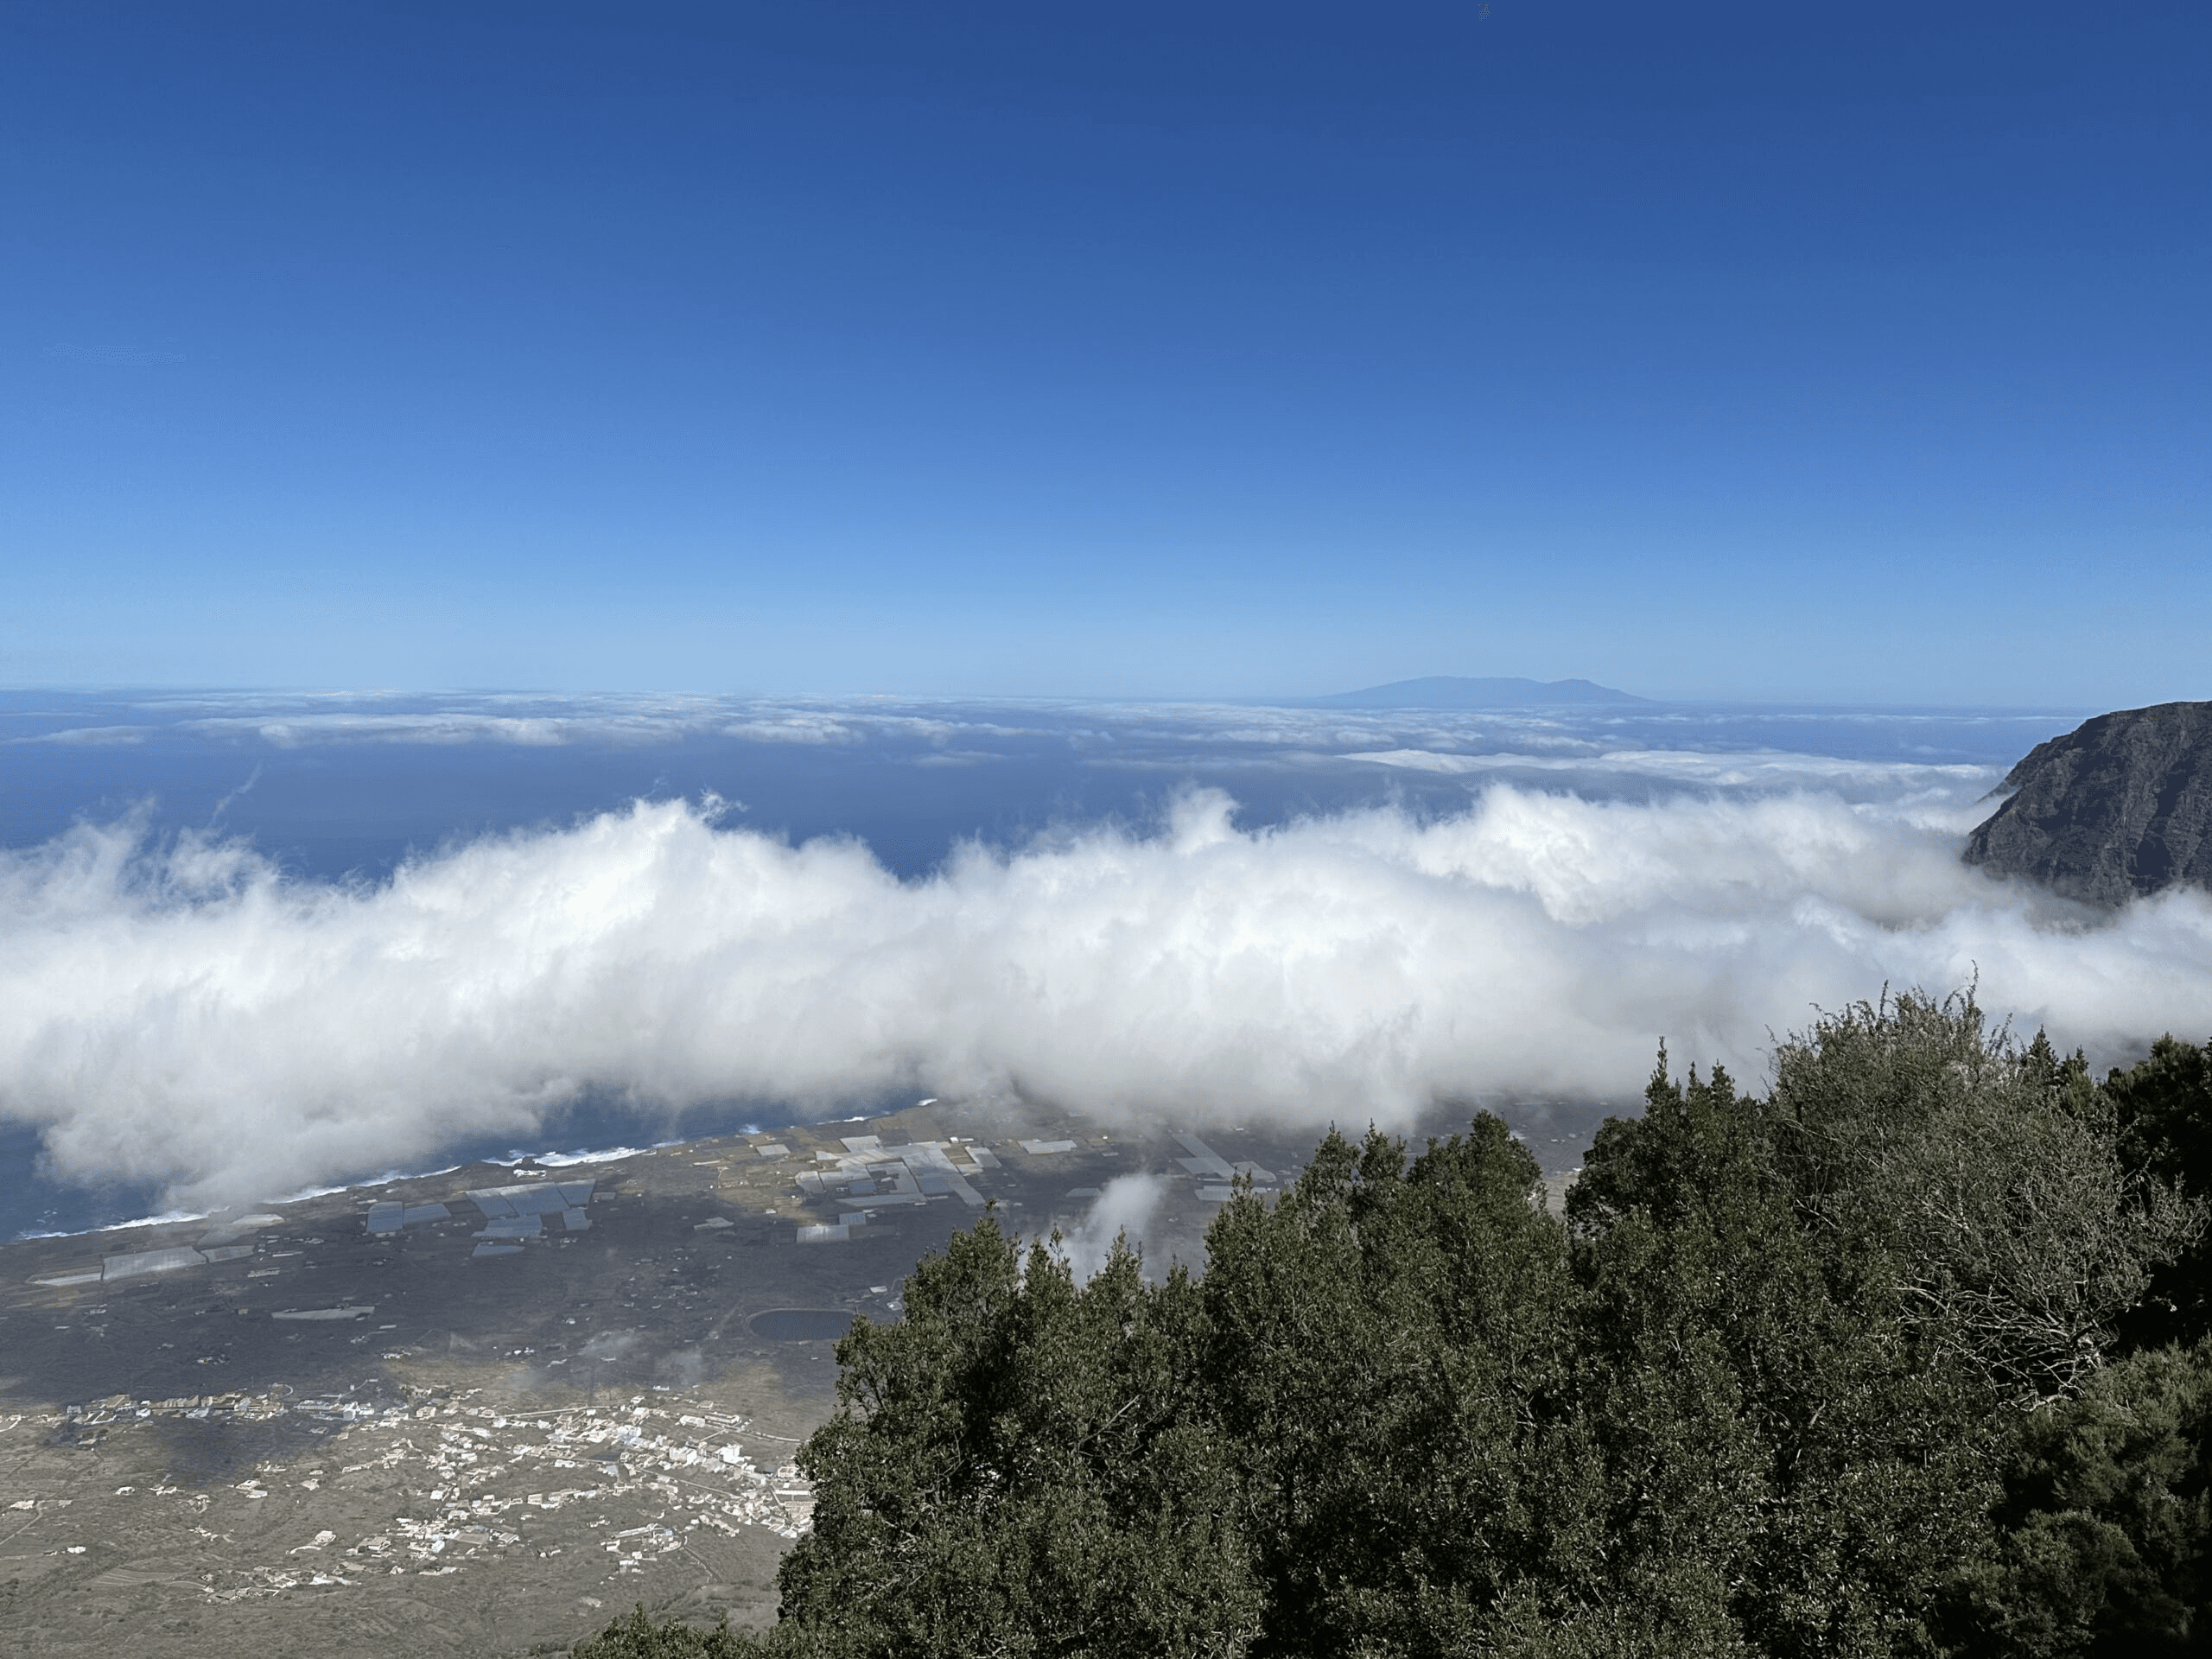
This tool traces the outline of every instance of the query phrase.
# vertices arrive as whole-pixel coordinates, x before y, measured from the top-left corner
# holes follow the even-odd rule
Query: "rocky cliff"
[[[1964,859],[1997,872],[2034,879],[2067,897],[2111,906],[2182,883],[2212,887],[2212,702],[2171,702],[2101,715],[2035,748],[2012,769],[2003,784],[2011,797],[1970,835]]]

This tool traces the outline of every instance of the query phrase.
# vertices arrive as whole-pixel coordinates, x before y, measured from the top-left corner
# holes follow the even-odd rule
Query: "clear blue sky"
[[[1656,695],[2114,704],[2212,694],[2211,9],[2197,4],[1210,3],[1102,0],[341,3],[11,0],[0,28],[0,682],[1180,695],[1319,692],[1424,673],[1584,675]]]

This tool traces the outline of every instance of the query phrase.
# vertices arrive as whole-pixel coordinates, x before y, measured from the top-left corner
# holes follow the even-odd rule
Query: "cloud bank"
[[[1405,1124],[1442,1102],[1634,1096],[1663,1036],[1675,1055],[1760,1075],[1770,1034],[1889,983],[1949,988],[1978,973],[1986,1006],[2114,1060],[2165,1028],[2199,1036],[2212,1005],[2212,900],[2183,893],[2095,918],[1959,864],[1961,834],[1986,810],[1937,788],[1900,788],[1886,804],[1817,791],[1600,802],[1497,784],[1461,814],[1427,821],[1388,807],[1244,831],[1220,792],[1186,792],[1157,826],[1070,830],[1008,853],[970,847],[927,878],[901,882],[851,840],[792,845],[721,822],[711,804],[643,804],[556,830],[487,838],[413,861],[376,885],[291,880],[244,844],[189,836],[157,842],[139,822],[81,827],[39,848],[0,853],[0,1112],[41,1126],[58,1174],[160,1183],[180,1203],[239,1199],[419,1160],[464,1136],[526,1135],[585,1090],[612,1091],[652,1109],[749,1099],[823,1111],[904,1088],[951,1097],[1004,1092],[1105,1115]]]

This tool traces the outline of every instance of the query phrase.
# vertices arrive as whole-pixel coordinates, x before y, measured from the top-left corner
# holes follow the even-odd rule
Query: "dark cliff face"
[[[2071,733],[2040,744],[2012,769],[2003,786],[2016,792],[1970,835],[1964,858],[1994,872],[2031,878],[2071,899],[2110,906],[2182,883],[2212,887],[2212,702],[2168,703],[2098,716]]]

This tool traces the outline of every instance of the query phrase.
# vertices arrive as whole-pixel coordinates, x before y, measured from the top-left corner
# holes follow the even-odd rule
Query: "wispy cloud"
[[[1096,770],[1228,779],[1255,772],[1427,774],[1429,778],[1553,777],[1559,787],[1585,788],[1609,775],[1688,787],[1873,787],[1870,775],[1808,751],[1883,756],[1885,764],[1951,760],[2005,764],[2071,722],[2063,717],[1952,711],[1923,718],[1894,711],[1684,710],[1549,712],[1319,709],[1224,704],[613,696],[195,693],[90,705],[78,721],[43,710],[15,717],[16,734],[0,741],[63,745],[263,744],[274,749],[474,746],[613,749],[691,742],[849,749],[877,745],[942,756],[934,765],[974,764],[987,757],[1054,752]]]
[[[1565,756],[1554,754],[1442,753],[1418,748],[1336,756],[1342,760],[1431,773],[1471,776],[1503,772],[1584,775],[1599,772],[1721,789],[1776,791],[1822,788],[1885,792],[1905,789],[1923,792],[1968,789],[1979,796],[2002,779],[2002,768],[1983,766],[1869,761],[1789,752],[1719,753],[1684,750],[1623,750]]]

